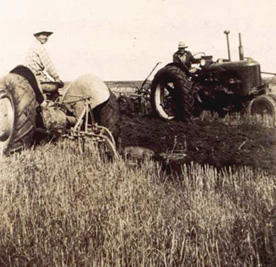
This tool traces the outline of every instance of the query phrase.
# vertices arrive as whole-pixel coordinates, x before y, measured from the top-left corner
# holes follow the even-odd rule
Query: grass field
[[[76,144],[67,140],[60,140],[55,143],[46,143],[25,151],[1,159],[0,178],[0,266],[227,266],[274,266],[275,258],[272,218],[276,185],[275,173],[249,166],[231,167],[219,170],[210,165],[192,162],[181,165],[181,172],[169,174],[161,169],[160,162],[147,159],[138,161],[122,159],[112,162],[100,157],[96,148],[81,154],[78,150]],[[224,125],[242,123],[236,118],[228,117]],[[241,143],[238,148],[245,147],[246,143]],[[257,135],[262,135],[259,126]]]
[[[0,229],[0,266],[193,266],[267,266],[273,256],[272,228],[270,217],[270,212],[273,206],[273,195],[275,187],[275,177],[262,171],[253,170],[247,167],[218,172],[214,167],[193,164],[183,165],[181,174],[176,177],[168,176],[161,171],[158,163],[151,161],[142,162],[135,164],[122,160],[115,162],[104,163],[95,150],[90,154],[79,154],[74,145],[64,141],[53,144],[45,144],[34,149],[2,159],[0,173],[0,212],[1,216]]]

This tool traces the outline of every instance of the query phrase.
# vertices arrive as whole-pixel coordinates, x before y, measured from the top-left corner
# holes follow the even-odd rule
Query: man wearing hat
[[[179,64],[183,67],[184,67],[185,72],[189,72],[190,67],[191,69],[191,64],[194,63],[198,63],[198,60],[194,58],[190,51],[186,50],[187,47],[184,42],[179,42],[178,46],[178,50],[173,54],[173,62]]]
[[[33,45],[27,53],[25,60],[25,65],[31,69],[35,75],[41,86],[43,93],[53,93],[57,92],[58,88],[62,87],[64,84],[59,77],[54,65],[48,54],[44,45],[48,40],[49,36],[54,33],[50,31],[39,31],[34,33],[35,41]]]

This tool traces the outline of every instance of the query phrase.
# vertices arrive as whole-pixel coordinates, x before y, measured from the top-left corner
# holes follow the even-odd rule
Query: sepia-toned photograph
[[[272,267],[276,265],[276,2],[272,0],[193,1],[183,0],[54,0],[11,0],[2,2],[0,10],[0,260],[0,266],[145,266]]]

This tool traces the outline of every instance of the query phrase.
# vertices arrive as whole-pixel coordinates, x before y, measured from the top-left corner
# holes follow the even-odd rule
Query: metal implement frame
[[[64,131],[59,132],[60,136],[71,139],[77,139],[81,153],[85,152],[85,142],[89,141],[90,142],[101,143],[105,143],[112,154],[112,158],[116,159],[119,157],[116,148],[116,144],[113,135],[109,129],[96,123],[94,119],[90,102],[89,102],[92,97],[88,96],[84,96],[70,95],[70,97],[76,97],[76,100],[66,101],[62,100],[62,102],[54,102],[54,106],[62,107],[62,108],[66,109],[66,104],[73,104],[77,102],[83,101],[85,104],[85,106],[77,120],[76,124],[69,129]]]

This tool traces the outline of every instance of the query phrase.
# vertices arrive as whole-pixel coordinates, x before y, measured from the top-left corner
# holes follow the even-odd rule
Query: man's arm
[[[41,46],[40,53],[40,57],[43,64],[45,68],[45,69],[50,76],[56,81],[60,81],[59,75],[58,74],[53,63],[48,54],[46,50],[43,46]]]
[[[182,62],[178,56],[177,52],[173,54],[173,62],[176,63],[182,63]]]
[[[192,52],[189,52],[190,60],[190,61],[192,64],[196,63],[194,64],[200,63],[200,59],[196,59],[191,53]]]

